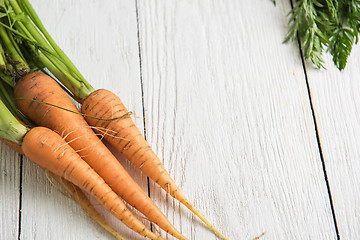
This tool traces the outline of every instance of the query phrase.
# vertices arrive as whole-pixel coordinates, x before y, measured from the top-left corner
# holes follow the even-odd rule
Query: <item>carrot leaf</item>
[[[294,5],[292,9],[289,13],[290,18],[289,25],[289,30],[284,42],[292,41],[298,38],[300,42],[304,55],[305,59],[309,59],[317,68],[324,68],[323,54],[326,50],[332,55],[335,66],[340,70],[344,69],[351,52],[353,45],[357,43],[359,38],[360,20],[360,0],[294,0]]]

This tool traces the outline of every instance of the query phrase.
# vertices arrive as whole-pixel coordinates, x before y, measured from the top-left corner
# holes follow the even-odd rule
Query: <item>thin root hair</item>
[[[50,175],[54,174],[49,171],[50,170],[45,170],[46,176],[48,180],[54,188],[56,190],[63,195],[68,198],[74,200],[72,196],[63,191],[55,184],[53,180],[55,179]]]
[[[105,135],[109,136],[113,138],[120,139],[128,141],[130,141],[130,140],[125,138],[116,136],[113,134],[107,133],[107,129],[102,127],[93,127],[96,129],[101,133]],[[116,131],[111,130],[112,132],[116,133]],[[106,130],[103,130],[104,129]]]

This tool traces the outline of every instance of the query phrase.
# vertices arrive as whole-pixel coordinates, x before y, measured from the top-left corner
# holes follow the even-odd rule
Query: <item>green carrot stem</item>
[[[0,97],[6,106],[10,111],[14,116],[17,108],[15,102],[13,102],[11,97],[5,87],[2,81],[0,81]]]
[[[23,39],[27,41],[30,48],[37,54],[39,59],[42,64],[50,70],[60,81],[63,84],[74,93],[74,97],[77,101],[82,102],[87,96],[91,94],[94,90],[91,86],[87,87],[83,81],[79,81],[70,73],[65,65],[61,59],[50,49],[46,46],[39,46],[37,42],[33,37],[29,31],[20,23],[14,23],[18,27],[17,31],[10,27],[0,22],[0,25],[5,28],[6,28],[19,36]]]
[[[3,47],[1,43],[0,45],[0,78],[3,79],[4,82],[13,87],[15,86],[15,82],[13,81],[13,77],[9,74],[13,71],[13,67],[7,62],[5,52]]]
[[[6,28],[19,36],[28,43],[28,45],[37,56],[39,61],[67,88],[72,92],[77,101],[81,102],[94,91],[90,84],[86,81],[70,60],[56,44],[44,27],[29,2],[25,1],[19,3],[15,0],[7,0],[13,11],[8,14],[10,24],[9,26],[1,22],[0,21],[1,28]],[[18,19],[19,14],[26,16],[27,13],[30,19],[26,17]],[[37,30],[40,29],[41,33]],[[24,62],[23,60],[18,62]]]
[[[28,129],[19,122],[11,113],[2,101],[0,101],[0,137],[7,139],[14,142],[18,144],[21,144],[23,138],[26,133],[27,133]]]
[[[18,44],[14,38],[14,37],[8,30],[4,30],[7,32],[7,35],[11,42],[13,47],[21,58],[22,59],[25,61],[24,55],[22,53],[18,45]]]
[[[13,61],[9,63],[15,65],[16,63],[16,70],[20,72],[28,72],[29,68],[25,60],[22,55],[19,51],[18,47],[16,47],[14,40],[9,36],[8,31],[2,26],[4,25],[0,25],[0,38],[1,36],[3,46],[9,55],[12,60]]]
[[[1,79],[7,84],[12,87],[16,86],[15,85],[14,78],[12,76],[8,75],[1,71],[0,72],[0,79]]]
[[[3,48],[1,44],[0,45],[0,68],[6,70],[7,66],[5,59],[5,53]]]
[[[21,31],[32,41],[36,42],[37,45],[42,47],[38,49],[43,52],[46,57],[49,61],[45,61],[43,62],[47,68],[51,68],[50,71],[54,71],[54,69],[57,73],[60,71],[64,77],[59,78],[60,81],[73,92],[80,101],[83,101],[94,90],[88,82],[84,78],[68,58],[63,52],[56,44],[44,27],[29,3],[23,2],[23,6],[26,6],[27,11],[30,13],[29,16],[38,26],[43,36],[28,18],[25,19],[21,22],[16,21],[14,25],[18,26]],[[16,14],[25,14],[15,0],[10,0],[11,5],[13,8]],[[46,65],[51,62],[51,66]],[[54,67],[55,66],[59,71],[55,70]],[[44,39],[43,34],[46,38],[46,40]],[[46,49],[46,52],[41,50]],[[52,51],[54,48],[55,52]],[[49,45],[48,40],[50,43]]]
[[[56,58],[50,56],[50,55],[40,51],[39,53],[38,51],[39,59],[58,80],[67,88],[72,92],[76,100],[80,102],[84,101],[84,99],[94,91],[94,89],[90,89],[86,87],[83,83],[76,80],[66,69]]]
[[[53,51],[45,47],[39,47],[36,41],[23,25],[19,23],[18,30],[15,30],[1,22],[0,23],[0,27],[6,28],[7,30],[11,31],[16,34],[24,40],[26,40],[30,49],[26,51],[32,51],[37,57],[40,62],[58,79],[65,85],[65,87],[71,90],[73,98],[79,102],[81,102],[89,95],[94,91],[94,89],[86,87],[83,82],[78,81],[68,72],[66,67],[58,57]],[[12,86],[15,84],[8,83]],[[6,77],[2,77],[4,81]],[[31,61],[35,61],[32,58]],[[1,72],[0,76],[1,77]]]
[[[56,43],[43,25],[40,19],[31,5],[27,0],[21,0],[21,2],[24,8],[24,10],[28,15],[30,18],[45,37],[51,46],[60,57],[64,60],[65,64],[75,75],[81,79],[87,87],[91,87],[91,85],[89,84],[78,70],[67,56]]]

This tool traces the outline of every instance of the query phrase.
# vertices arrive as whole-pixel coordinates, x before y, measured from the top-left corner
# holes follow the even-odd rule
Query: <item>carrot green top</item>
[[[31,5],[27,0],[0,0],[0,36],[2,45],[0,48],[0,77],[11,86],[15,86],[15,80],[34,68],[45,72],[49,71],[70,91],[73,98],[81,102],[94,91],[93,87],[88,83],[71,61],[58,46],[46,30]],[[9,68],[15,69],[15,71],[9,71]],[[10,62],[7,58],[11,58]]]

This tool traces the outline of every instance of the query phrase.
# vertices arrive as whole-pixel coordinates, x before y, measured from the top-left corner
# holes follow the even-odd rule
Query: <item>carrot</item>
[[[99,129],[107,129],[116,134],[107,134],[104,138],[114,147],[136,166],[157,183],[172,196],[179,200],[180,202],[184,202],[185,198],[165,169],[160,160],[151,149],[149,145],[143,137],[141,133],[133,121],[130,117],[121,118],[111,121],[102,120],[86,116],[87,115],[99,118],[106,119],[116,118],[122,116],[128,112],[127,110],[119,98],[111,92],[107,90],[102,89],[94,92],[84,101],[81,108],[81,112],[85,114],[85,119],[90,125],[95,127],[94,130],[100,133],[104,131]]]
[[[94,130],[100,134],[107,130],[115,134],[108,134],[103,137],[107,141],[130,161],[172,196],[183,204],[203,221],[206,225],[223,239],[227,239],[224,235],[213,226],[191,203],[184,195],[167,172],[160,160],[152,150],[133,121],[130,117],[120,118],[128,111],[118,96],[107,90],[101,89],[95,91],[86,98],[82,105],[81,110],[84,115],[85,113],[85,118],[89,125],[94,126]],[[111,121],[101,119],[116,119]]]
[[[72,199],[80,205],[83,209],[93,220],[110,233],[116,238],[120,240],[124,240],[124,238],[114,229],[108,224],[96,210],[92,205],[85,195],[81,190],[81,189],[74,185],[70,182],[48,171],[47,170],[47,175],[59,183],[59,185],[63,187]],[[24,154],[22,149],[20,145],[4,138],[0,138],[2,142],[13,150],[20,154]]]
[[[95,171],[69,146],[61,136],[47,128],[43,127],[34,127],[25,136],[22,143],[22,150],[27,157],[41,167],[52,172],[57,175],[64,178],[79,187],[92,196],[106,209],[123,222],[127,226],[142,236],[155,240],[156,239],[163,239],[146,228],[138,219],[134,217],[121,200]]]
[[[42,73],[31,73],[21,78],[17,83],[15,87],[14,92],[18,106],[21,111],[38,125],[45,126],[61,134],[73,149],[74,148],[82,157],[105,181],[120,197],[142,213],[151,221],[155,223],[165,231],[179,239],[186,239],[171,224],[165,216],[160,210],[137,184],[133,180],[114,156],[99,139],[88,125],[82,116],[74,113],[78,111],[70,99],[57,83],[48,76]],[[53,104],[72,111],[73,112],[66,111],[46,104]]]

